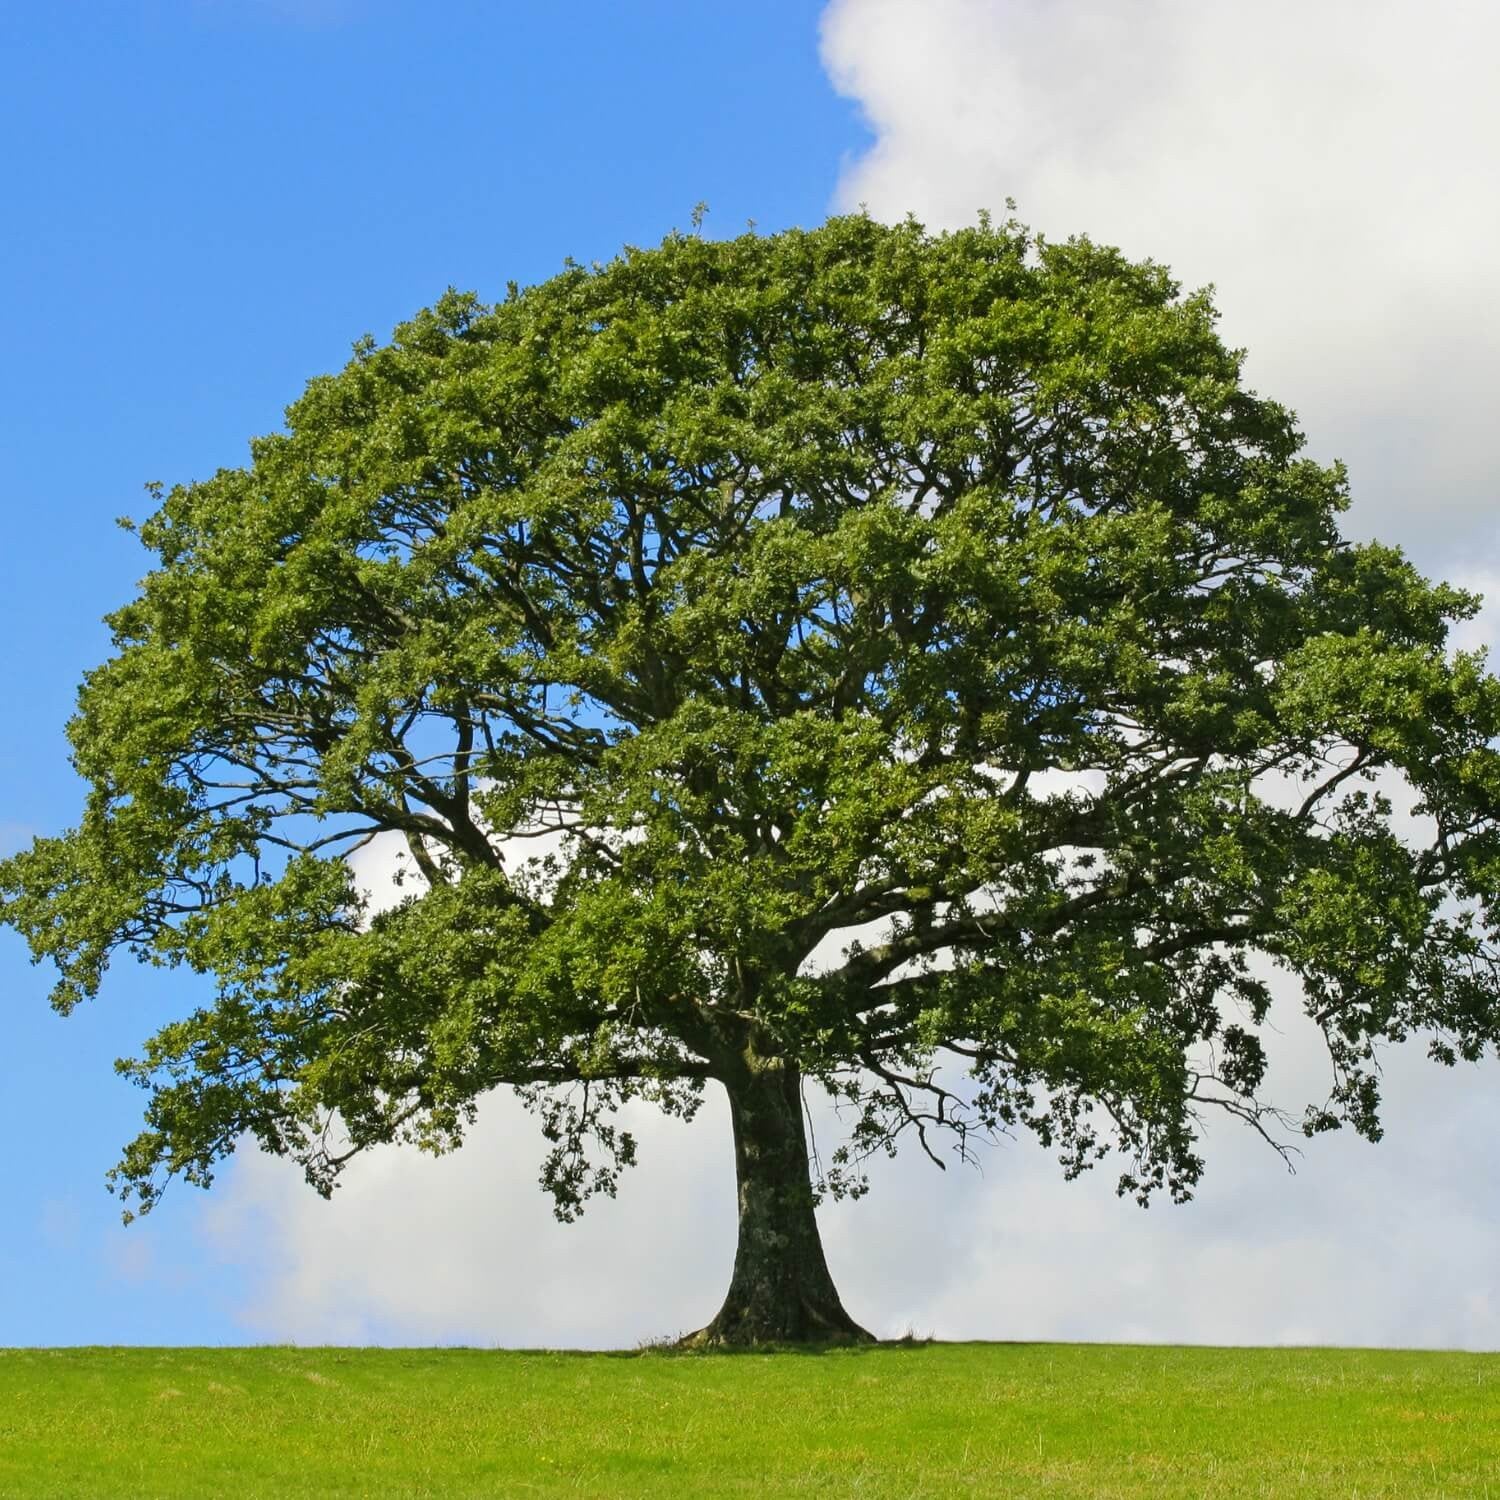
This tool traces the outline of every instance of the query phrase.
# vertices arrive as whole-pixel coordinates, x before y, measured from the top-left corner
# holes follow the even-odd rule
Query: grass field
[[[812,1354],[703,1356],[314,1348],[17,1350],[0,1352],[0,1495],[55,1496],[686,1496],[1031,1497],[1326,1497],[1500,1496],[1500,1355],[1320,1350],[1251,1350],[1075,1345],[931,1344]]]

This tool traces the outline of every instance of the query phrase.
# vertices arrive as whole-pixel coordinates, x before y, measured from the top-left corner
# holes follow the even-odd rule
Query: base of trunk
[[[708,1325],[678,1341],[681,1348],[749,1348],[768,1345],[817,1345],[871,1343],[876,1340],[845,1312],[827,1265],[814,1213],[799,1074],[789,1059],[763,1056],[747,1046],[725,1080],[733,1127],[738,1187],[738,1242],[731,1282],[721,1309]]]
[[[677,1340],[679,1349],[717,1349],[750,1348],[767,1345],[849,1345],[875,1343],[875,1336],[853,1321],[835,1298],[831,1307],[800,1299],[791,1307],[780,1305],[771,1310],[728,1299],[710,1324]]]

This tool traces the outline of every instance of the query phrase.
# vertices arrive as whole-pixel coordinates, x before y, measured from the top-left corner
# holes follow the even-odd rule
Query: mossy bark
[[[873,1336],[853,1321],[843,1307],[826,1262],[815,1215],[799,1071],[785,1058],[760,1056],[747,1047],[723,1077],[731,1108],[738,1189],[738,1242],[731,1284],[720,1310],[707,1326],[681,1341],[690,1347],[751,1347],[764,1344],[848,1343],[873,1341]]]

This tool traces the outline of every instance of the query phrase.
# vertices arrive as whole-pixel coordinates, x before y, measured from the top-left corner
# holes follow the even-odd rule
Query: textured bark
[[[853,1321],[843,1307],[828,1269],[815,1217],[799,1073],[788,1059],[760,1056],[748,1047],[724,1079],[731,1107],[738,1188],[738,1244],[730,1287],[720,1310],[707,1326],[682,1340],[684,1347],[743,1347],[768,1344],[872,1342],[874,1337]]]

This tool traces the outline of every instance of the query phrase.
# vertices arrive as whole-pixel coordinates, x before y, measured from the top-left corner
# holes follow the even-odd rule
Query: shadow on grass
[[[679,1336],[643,1341],[635,1350],[618,1352],[619,1357],[683,1358],[694,1359],[718,1357],[770,1356],[794,1355],[804,1357],[821,1357],[876,1356],[894,1351],[927,1348],[939,1342],[930,1336],[923,1338],[910,1331],[898,1339],[869,1342],[830,1341],[825,1343],[788,1344],[770,1343],[738,1347],[715,1346],[707,1347],[683,1346]]]

